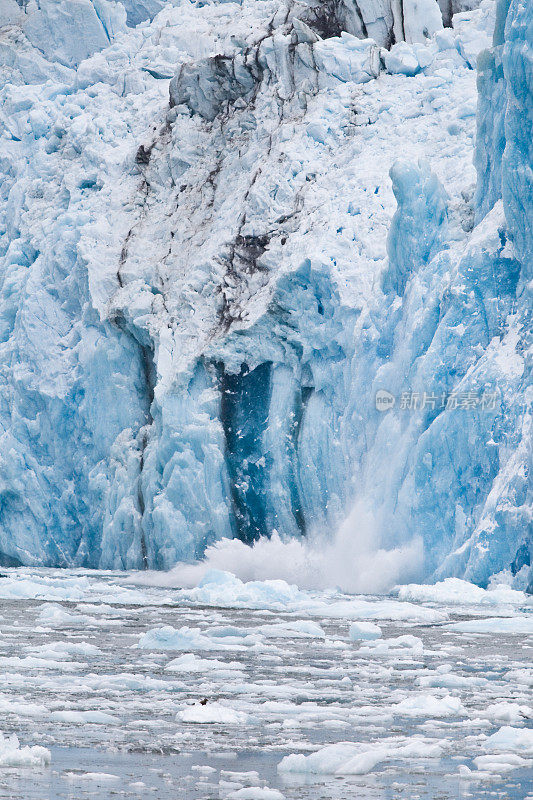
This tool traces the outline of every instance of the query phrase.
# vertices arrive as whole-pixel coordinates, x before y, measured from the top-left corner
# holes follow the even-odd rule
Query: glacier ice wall
[[[0,558],[6,563],[168,568],[179,560],[198,558],[212,541],[236,536],[249,543],[276,530],[283,537],[330,536],[355,502],[372,509],[382,542],[394,546],[421,535],[425,546],[425,577],[459,575],[482,584],[502,569],[527,584],[531,522],[531,367],[530,363],[532,219],[531,157],[532,11],[516,2],[440,5],[435,0],[309,3],[243,0],[242,4],[88,0],[13,3],[0,16],[3,118],[0,296]],[[476,179],[472,165],[475,113],[475,66],[479,52]],[[386,411],[375,406],[383,391],[396,399]]]

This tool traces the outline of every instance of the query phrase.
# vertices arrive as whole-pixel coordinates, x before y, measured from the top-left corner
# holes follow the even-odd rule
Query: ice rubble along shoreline
[[[392,6],[357,30],[347,2],[330,31],[308,7],[267,2],[207,5],[144,3],[77,2],[72,24],[84,23],[82,37],[63,27],[60,0],[46,0],[39,10],[2,5],[3,134],[2,201],[0,460],[0,552],[5,563],[162,569],[201,556],[209,543],[234,535],[250,541],[276,529],[286,538],[334,531],[356,499],[372,510],[379,548],[408,547],[415,531],[425,550],[418,578],[433,579],[454,575],[485,585],[492,574],[510,569],[519,588],[527,586],[531,514],[529,365],[526,361],[532,251],[530,149],[531,53],[522,46],[530,34],[532,8],[500,1],[493,43],[494,3],[455,16],[453,28],[443,28],[432,3],[423,4],[428,31],[415,15],[399,36]],[[493,409],[394,409],[382,415],[374,406],[377,390],[477,394],[487,388],[497,393]],[[480,56],[476,201],[472,203],[473,65]],[[409,162],[391,171],[397,211],[387,175],[401,147]],[[388,260],[382,244],[389,229]]]

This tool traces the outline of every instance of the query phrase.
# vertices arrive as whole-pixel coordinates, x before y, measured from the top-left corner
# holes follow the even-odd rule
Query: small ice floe
[[[51,755],[49,750],[40,746],[20,746],[18,737],[14,734],[6,737],[0,732],[0,767],[41,767],[49,765],[51,761]]]
[[[512,617],[491,617],[469,620],[448,624],[446,627],[451,630],[463,633],[511,634],[517,634],[524,635],[533,634],[533,616],[520,615]]]
[[[533,687],[533,669],[529,668],[525,668],[521,669],[508,670],[505,674],[505,680],[517,684],[529,687]]]
[[[505,604],[520,605],[526,601],[526,596],[523,592],[515,590],[504,584],[499,584],[486,590],[467,581],[451,577],[432,585],[416,584],[408,584],[398,588],[398,597],[403,600],[465,605],[475,604],[492,605],[501,605]]]
[[[111,773],[91,772],[87,772],[67,771],[62,774],[63,778],[70,780],[93,781],[97,783],[113,783],[121,780],[120,776]]]
[[[203,659],[197,656],[193,653],[187,653],[179,657],[170,661],[165,667],[165,671],[180,673],[208,673],[212,672],[221,673],[231,673],[231,677],[238,677],[238,673],[242,671],[242,664],[234,661],[229,662],[225,662],[215,659]]]
[[[182,709],[177,715],[177,719],[185,723],[207,724],[242,725],[249,724],[251,720],[250,716],[245,712],[237,710],[218,702],[203,704],[195,704]]]
[[[459,769],[460,775],[463,779],[492,779],[494,775],[504,774],[513,770],[523,768],[528,768],[532,765],[533,747],[533,730],[524,728],[516,728],[509,726],[504,726],[486,739],[483,746],[487,754],[472,759],[477,771],[472,771],[465,765],[460,765]]]
[[[436,670],[417,678],[417,682],[419,686],[427,688],[466,689],[471,689],[479,687],[486,687],[488,682],[486,678],[482,677],[469,675],[465,676],[454,673],[450,665],[439,665]]]
[[[74,724],[86,724],[86,723],[107,725],[108,724],[113,725],[120,724],[121,720],[117,717],[97,710],[87,710],[83,711],[69,710],[54,711],[49,715],[52,721]]]
[[[377,656],[395,656],[407,654],[410,656],[423,654],[423,643],[421,639],[410,634],[406,634],[398,637],[387,639],[368,640],[357,652],[363,653],[367,652]]]
[[[374,623],[362,621],[351,623],[349,630],[349,637],[351,641],[364,640],[373,640],[381,638],[382,634],[381,628]]]
[[[16,656],[4,657],[0,657],[0,667],[4,668],[8,667],[23,671],[32,670],[47,670],[67,672],[71,672],[82,669],[86,667],[86,662],[76,662],[69,660],[64,660],[50,659],[32,656],[23,657]]]
[[[285,800],[285,796],[280,791],[267,788],[253,787],[244,787],[226,795],[225,800]]]
[[[90,586],[90,581],[86,576],[74,577],[57,577],[26,574],[13,572],[0,577],[0,597],[4,599],[31,600],[36,599],[77,601],[83,599]]]
[[[170,626],[163,626],[152,629],[140,636],[139,647],[144,649],[189,651],[194,650],[245,650],[245,637],[228,637],[214,631],[215,635],[209,635],[198,628],[192,628],[185,626],[177,629]]]
[[[379,764],[386,761],[409,758],[427,758],[440,757],[446,744],[443,740],[437,742],[414,736],[403,740],[387,739],[373,743],[342,742],[325,746],[310,755],[294,754],[284,757],[278,765],[278,772],[313,774],[359,775],[370,773]]]
[[[91,626],[97,626],[102,623],[95,618],[87,615],[72,613],[59,604],[51,603],[45,603],[41,608],[37,618],[40,623],[49,626],[66,626],[70,627]]]
[[[325,639],[325,632],[319,624],[310,620],[296,620],[294,621],[286,621],[278,623],[263,625],[258,628],[258,632],[267,638],[288,638],[292,639],[301,638],[316,638]]]
[[[22,698],[16,697],[11,697],[2,693],[0,695],[0,714],[14,714],[21,717],[41,717],[48,714],[48,709],[45,705],[28,702]]]
[[[404,699],[392,707],[395,714],[412,717],[429,717],[438,718],[454,716],[465,715],[466,711],[459,698],[450,695],[440,698],[427,694],[418,694]]]
[[[476,713],[479,718],[484,719],[492,720],[496,722],[519,723],[529,719],[533,719],[533,710],[531,707],[511,702],[499,702],[490,705],[486,708]]]
[[[527,767],[531,764],[531,760],[522,757],[513,753],[493,753],[476,757],[473,761],[477,770],[479,770],[478,776],[483,773],[493,778],[494,773],[499,774],[505,773],[517,769]]]
[[[56,641],[34,648],[32,652],[44,659],[48,658],[53,659],[75,656],[90,658],[95,658],[101,656],[102,652],[96,645],[90,644],[84,641],[79,642],[71,641]]]
[[[519,728],[508,726],[503,726],[496,732],[488,737],[484,745],[485,749],[489,749],[497,751],[507,751],[518,752],[533,756],[533,729]]]

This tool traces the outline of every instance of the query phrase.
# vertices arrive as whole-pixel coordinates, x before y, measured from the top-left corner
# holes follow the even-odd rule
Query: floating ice
[[[222,639],[215,639],[206,635],[198,629],[186,626],[176,629],[171,626],[164,626],[150,630],[140,636],[139,643],[139,647],[144,649],[167,650],[223,650],[228,649],[228,644]]]
[[[71,772],[67,771],[62,774],[66,779],[74,781],[76,780],[85,781],[93,781],[99,783],[111,783],[121,781],[121,777],[110,773],[94,772]]]
[[[236,677],[235,672],[239,671],[243,666],[238,662],[225,662],[214,659],[203,659],[197,656],[193,653],[188,653],[176,659],[171,660],[165,667],[165,671],[180,673],[209,673],[215,671],[219,676],[221,672],[227,674],[232,677]]]
[[[285,796],[280,791],[266,788],[254,787],[244,787],[242,788],[230,793],[226,796],[226,800],[285,800]]]
[[[259,633],[267,638],[307,638],[314,639],[312,638],[325,639],[325,633],[321,626],[310,620],[291,620],[288,621],[261,626],[257,629]]]
[[[488,706],[480,712],[477,712],[479,717],[492,720],[499,722],[518,723],[527,720],[533,719],[533,709],[528,706],[510,702],[498,702]]]
[[[514,728],[510,726],[503,726],[496,732],[488,737],[484,745],[486,749],[497,751],[512,751],[529,755],[533,755],[533,730],[525,728]]]
[[[354,641],[361,640],[367,640],[378,639],[383,635],[380,627],[370,622],[355,622],[350,625],[349,632],[349,638]]]
[[[408,584],[398,588],[398,595],[401,599],[419,601],[458,604],[462,605],[471,603],[477,604],[500,605],[498,604],[523,605],[528,597],[523,592],[514,590],[503,584],[491,586],[490,590],[486,590],[469,582],[456,578],[448,578],[433,585]]]
[[[121,720],[116,716],[97,710],[76,711],[74,710],[65,710],[61,711],[55,711],[51,712],[50,717],[53,721],[64,723],[81,725],[86,723],[102,725],[115,725],[120,724]]]
[[[28,767],[37,766],[41,767],[49,765],[51,761],[51,755],[49,750],[40,746],[20,746],[18,737],[14,734],[6,737],[0,732],[0,767]]]
[[[310,773],[314,774],[361,775],[370,772],[381,762],[396,759],[441,757],[446,742],[436,742],[417,737],[401,741],[392,739],[374,742],[371,746],[349,742],[342,742],[324,747],[308,756],[298,754],[294,754],[284,757],[277,767],[280,772]]]
[[[466,711],[459,698],[448,695],[444,697],[436,697],[429,694],[420,694],[411,696],[401,701],[393,707],[394,713],[404,716],[416,717],[421,716],[438,718],[462,715],[466,715]]]
[[[178,712],[177,717],[181,722],[202,724],[243,725],[249,724],[251,720],[248,714],[218,702],[214,702],[203,705],[197,704],[188,707]]]
[[[464,633],[524,634],[523,635],[533,634],[533,616],[522,615],[508,618],[502,617],[489,617],[458,622],[448,625],[448,629]]]
[[[480,774],[486,773],[489,777],[494,773],[498,774],[505,773],[522,768],[530,768],[533,763],[532,759],[526,756],[533,756],[533,731],[529,729],[514,728],[509,726],[504,726],[495,733],[488,737],[484,744],[484,749],[492,752],[474,758],[474,763]]]
[[[369,652],[376,656],[395,656],[407,654],[411,656],[419,655],[423,653],[423,641],[418,637],[408,634],[389,639],[378,639],[366,641],[360,649],[361,652]]]

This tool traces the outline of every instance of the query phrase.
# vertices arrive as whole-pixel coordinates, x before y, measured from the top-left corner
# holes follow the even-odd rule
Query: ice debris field
[[[0,578],[0,669],[3,677],[0,692],[0,798],[89,798],[132,797],[272,800],[308,798],[461,798],[525,798],[530,791],[533,762],[533,611],[526,595],[503,584],[484,590],[455,578],[432,585],[404,585],[385,597],[302,590],[281,580],[243,581],[227,572],[208,570],[194,588],[161,587],[158,573],[138,574],[23,569],[5,571]]]

